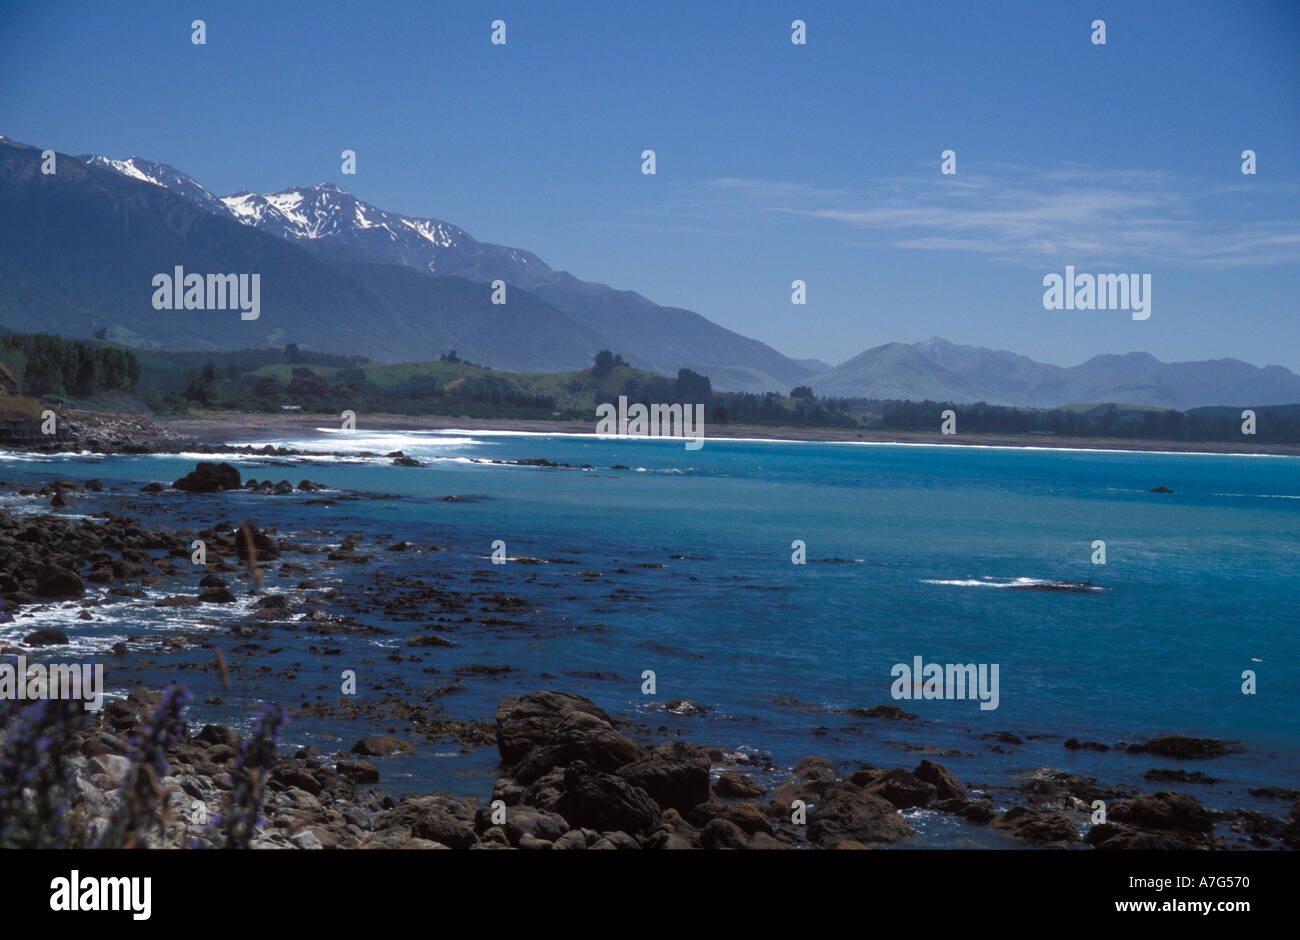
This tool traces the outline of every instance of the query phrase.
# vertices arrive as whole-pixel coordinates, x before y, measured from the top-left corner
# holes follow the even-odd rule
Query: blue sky
[[[655,2],[251,3],[7,4],[0,8],[0,134],[62,152],[144,157],[175,165],[221,196],[243,188],[262,192],[330,180],[381,208],[448,220],[482,240],[528,248],[557,268],[690,309],[792,355],[839,362],[873,345],[939,336],[1072,366],[1097,353],[1145,350],[1167,360],[1233,357],[1300,370],[1300,4],[1293,2],[735,2]],[[1152,316],[1136,322],[1124,311],[1044,310],[1042,278],[1069,265],[1080,271],[1151,273]],[[507,46],[489,44],[490,22],[507,21]],[[957,176],[939,174],[940,152],[957,151]],[[358,175],[341,175],[339,153],[357,151]],[[790,282],[807,281],[808,305],[790,304]],[[807,21],[808,45],[791,45],[790,22]],[[190,43],[190,21],[206,20],[207,46]],[[1258,175],[1239,172],[1244,148],[1257,151]],[[658,174],[641,175],[640,153],[656,150]],[[1107,45],[1092,45],[1090,23],[1106,21]]]

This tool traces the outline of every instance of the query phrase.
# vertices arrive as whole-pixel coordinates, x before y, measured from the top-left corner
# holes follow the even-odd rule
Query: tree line
[[[21,355],[24,361],[22,387],[26,395],[39,398],[45,395],[86,397],[114,390],[131,391],[137,386],[140,376],[140,365],[132,352],[118,347],[67,341],[57,336],[42,334],[11,334],[0,335],[0,345]]]

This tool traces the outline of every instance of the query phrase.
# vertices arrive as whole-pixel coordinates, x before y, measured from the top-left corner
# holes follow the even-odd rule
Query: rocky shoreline
[[[646,747],[621,734],[611,717],[585,697],[566,692],[537,691],[501,701],[494,722],[502,774],[482,800],[460,799],[441,793],[392,794],[375,787],[383,758],[411,745],[392,736],[361,739],[346,753],[325,755],[312,746],[273,760],[263,783],[261,813],[247,843],[250,848],[316,849],[721,850],[860,849],[907,844],[915,835],[902,811],[924,807],[988,827],[1016,841],[1043,847],[1145,850],[1228,847],[1212,830],[1227,817],[1250,834],[1275,836],[1288,848],[1300,847],[1300,801],[1285,820],[1216,812],[1183,795],[1165,790],[1113,802],[1107,823],[1089,826],[1090,801],[1111,795],[1097,781],[1062,773],[1045,774],[1026,788],[1027,802],[999,812],[940,764],[923,758],[915,769],[862,767],[846,775],[825,757],[807,756],[793,767],[793,779],[772,791],[728,763],[735,756],[679,740]],[[203,848],[221,844],[216,822],[229,814],[249,747],[232,729],[207,724],[191,736],[186,729],[166,754],[166,775],[157,781],[156,827],[142,826],[134,845],[157,848]],[[108,831],[131,791],[133,736],[165,696],[142,688],[106,707],[101,721],[71,735],[67,765],[72,770],[73,814],[89,832]]]
[[[476,748],[495,747],[500,758],[495,785],[475,800],[438,793],[393,793],[379,789],[387,758],[416,750],[413,742],[390,735],[362,737],[349,750],[326,754],[311,746],[274,758],[268,769],[261,823],[249,843],[255,847],[314,848],[722,849],[855,848],[910,844],[916,835],[906,814],[930,810],[988,830],[1012,844],[1117,849],[1300,848],[1300,790],[1259,793],[1289,809],[1275,816],[1248,809],[1218,810],[1166,788],[1147,793],[1044,766],[1027,773],[1016,788],[993,788],[962,781],[935,760],[923,759],[914,767],[846,767],[814,754],[785,769],[747,753],[677,740],[655,743],[654,735],[615,720],[590,700],[571,692],[537,691],[501,699],[495,715],[472,721],[448,719],[436,701],[455,686],[394,690],[378,703],[348,707],[348,715],[370,715]],[[241,644],[219,668],[260,677],[253,664],[276,628],[287,627],[313,635],[392,633],[266,589],[262,578],[283,578],[317,590],[327,569],[368,563],[355,536],[324,547],[295,543],[252,525],[167,530],[106,510],[75,521],[55,513],[0,512],[0,585],[5,615],[73,602],[89,620],[100,603],[144,604],[146,591],[167,593],[149,606],[182,607],[235,604],[234,580],[246,578],[251,602],[228,630]],[[166,752],[168,771],[156,782],[169,801],[153,845],[176,847],[213,844],[212,825],[238,787],[246,743],[230,728],[205,724],[196,734],[182,733]],[[90,825],[102,828],[121,806],[136,735],[163,694],[143,688],[107,705],[98,721],[72,735],[68,758],[81,811]],[[395,621],[468,607],[507,615],[524,603],[493,588],[443,589],[402,579],[383,583],[385,617]],[[380,498],[372,494],[323,493],[310,481],[272,486],[242,479],[230,465],[201,464],[171,487],[183,493],[291,491],[321,499]],[[1128,745],[1126,751],[1182,760],[1211,760],[1228,752],[1227,742],[1174,736]],[[59,507],[106,488],[98,481],[60,481],[21,492]],[[56,649],[69,641],[63,631],[46,626],[0,648],[6,656]],[[1145,777],[1156,785],[1216,782],[1201,772],[1153,768]],[[213,646],[213,635],[194,632],[155,639],[160,650]],[[404,643],[411,652],[453,645],[441,634],[411,634]],[[858,710],[863,718],[907,723],[908,715],[893,704]],[[337,706],[304,701],[295,711],[345,724]],[[206,541],[206,564],[197,569],[189,558],[195,536]],[[1069,739],[1066,751],[1105,751],[1111,745]],[[119,657],[146,644],[131,636],[112,650]],[[456,675],[490,675],[509,666],[477,666]],[[0,762],[20,758],[0,736]],[[1106,823],[1092,824],[1097,800],[1106,804]],[[693,703],[670,703],[665,708],[684,715]],[[409,552],[414,546],[399,542],[382,551]],[[773,770],[780,770],[781,784],[764,785]],[[1021,743],[1004,732],[1001,744]]]

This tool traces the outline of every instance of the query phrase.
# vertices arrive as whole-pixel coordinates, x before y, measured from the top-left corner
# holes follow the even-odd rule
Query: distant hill
[[[1257,367],[1234,358],[1167,364],[1146,353],[1097,356],[1074,368],[1045,364],[1008,351],[953,344],[938,337],[915,344],[890,344],[870,349],[832,369],[815,374],[806,380],[816,394],[843,397],[924,399],[1054,408],[1081,402],[1108,402],[1183,410],[1229,402],[1251,402],[1261,405],[1300,402],[1300,376],[1280,366]]]

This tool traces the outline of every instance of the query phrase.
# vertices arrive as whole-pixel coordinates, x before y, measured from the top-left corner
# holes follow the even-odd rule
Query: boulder
[[[520,846],[521,839],[526,836],[551,843],[557,840],[570,830],[570,826],[564,817],[555,812],[537,807],[520,804],[507,808],[505,822],[499,826],[507,837],[509,844]],[[482,834],[493,827],[492,818],[494,811],[491,806],[482,806],[475,812],[475,830]]]
[[[38,647],[52,645],[63,645],[68,643],[69,639],[63,631],[55,628],[45,628],[28,634],[23,638],[23,642],[31,646]]]
[[[1110,823],[1093,826],[1086,835],[1084,842],[1098,849],[1113,850],[1137,850],[1141,851],[1185,849],[1185,845],[1158,833],[1152,833]]]
[[[642,788],[663,808],[671,807],[684,814],[697,805],[708,800],[710,795],[709,780],[710,763],[708,757],[695,746],[679,740],[653,747],[646,757],[624,764],[616,773],[635,786]]]
[[[715,801],[710,801],[699,805],[692,810],[688,818],[691,825],[702,829],[715,819],[725,819],[749,835],[761,832],[770,834],[772,830],[770,818],[761,808],[753,804],[720,804]]]
[[[223,490],[239,489],[242,485],[240,475],[237,469],[228,463],[201,462],[196,465],[195,470],[173,483],[174,488],[193,493],[208,493]]]
[[[1040,812],[1024,807],[1015,807],[991,820],[990,826],[1010,836],[1024,841],[1044,843],[1053,842],[1080,842],[1080,835],[1072,819],[1064,813]]]
[[[767,793],[767,789],[746,775],[732,772],[723,772],[713,784],[713,792],[721,798],[750,799],[761,797]]]
[[[341,761],[336,763],[336,771],[347,780],[357,784],[377,783],[380,778],[379,770],[373,763],[362,760],[351,762]]]
[[[628,832],[650,832],[659,826],[662,816],[660,809],[646,791],[613,774],[601,771],[581,760],[564,769],[558,796],[554,806],[544,807],[558,813],[575,827]]]
[[[827,758],[819,756],[809,756],[800,760],[793,768],[793,774],[796,780],[815,780],[832,782],[840,780],[839,773],[834,763]]]
[[[715,850],[722,849],[743,849],[747,847],[747,839],[745,833],[733,823],[720,817],[712,820],[705,826],[700,835],[700,842],[703,848]]]
[[[833,847],[844,840],[865,843],[898,843],[914,835],[911,827],[887,800],[850,783],[843,783],[830,790],[823,801],[811,810],[807,831],[808,839],[825,847]]]
[[[413,837],[438,843],[454,849],[469,848],[479,842],[474,830],[474,814],[471,808],[451,798],[439,795],[407,799],[382,817],[378,827],[383,830],[405,830]]]
[[[85,590],[84,583],[80,575],[73,571],[63,568],[52,568],[46,572],[38,579],[34,593],[39,597],[46,598],[75,597],[82,596]]]
[[[1140,796],[1116,804],[1109,811],[1108,818],[1116,822],[1128,824],[1139,828],[1200,833],[1207,833],[1213,830],[1213,813],[1192,798],[1172,791],[1161,791],[1154,794]]]
[[[936,798],[937,790],[935,786],[900,768],[896,768],[885,772],[866,786],[867,791],[883,797],[898,809],[920,806],[924,807]]]
[[[617,730],[609,716],[588,699],[573,694],[547,691],[506,698],[499,706],[497,716],[498,748],[504,762],[514,766],[515,775],[522,783],[531,783],[555,768],[581,760],[600,770],[611,771],[647,756],[647,751],[627,738]]]
[[[934,786],[939,800],[956,799],[968,800],[969,796],[967,790],[960,780],[942,765],[924,758],[913,773],[916,778]]]
[[[387,756],[400,753],[404,754],[415,753],[415,746],[409,742],[389,736],[380,736],[360,740],[351,749],[352,753],[364,756]]]

